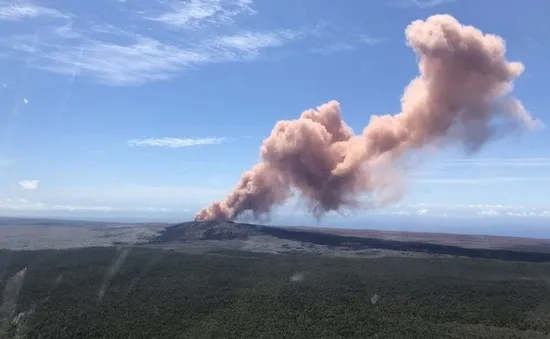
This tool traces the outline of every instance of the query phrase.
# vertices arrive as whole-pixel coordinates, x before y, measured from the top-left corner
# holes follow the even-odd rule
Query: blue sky
[[[213,199],[222,199],[244,171],[258,160],[260,144],[277,120],[297,118],[301,112],[333,99],[340,102],[345,120],[356,131],[361,131],[371,114],[398,113],[403,89],[417,73],[415,54],[405,44],[404,30],[411,21],[439,13],[449,13],[462,22],[503,37],[507,41],[508,59],[522,61],[527,69],[516,83],[514,93],[534,116],[549,124],[547,78],[550,74],[550,26],[544,13],[550,12],[550,1],[534,0],[530,2],[486,0],[383,0],[379,1],[325,0],[166,0],[26,1],[0,0],[0,214],[149,219],[187,219]],[[362,218],[404,216],[408,219],[469,217],[539,223],[550,218],[550,131],[546,129],[496,140],[471,159],[452,147],[425,157],[407,178],[405,199],[384,209],[356,214],[347,219],[338,219],[339,225],[351,224]],[[311,222],[303,211],[290,203],[273,217],[296,223]]]

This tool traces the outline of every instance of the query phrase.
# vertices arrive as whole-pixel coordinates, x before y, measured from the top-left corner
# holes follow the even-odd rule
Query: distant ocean
[[[447,217],[409,216],[375,216],[367,218],[331,218],[323,219],[318,223],[312,220],[286,218],[274,219],[270,223],[275,225],[296,226],[311,226],[358,229],[392,230],[399,231],[446,233],[511,236],[535,238],[550,238],[550,218],[520,217],[487,217],[469,218]]]

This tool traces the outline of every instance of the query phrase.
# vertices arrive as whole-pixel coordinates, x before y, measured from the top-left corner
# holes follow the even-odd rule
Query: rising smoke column
[[[313,110],[304,111],[298,120],[278,121],[261,147],[261,161],[243,175],[234,190],[222,201],[216,201],[196,214],[195,220],[232,220],[245,211],[251,211],[256,217],[269,213],[273,206],[284,203],[291,195],[291,189],[297,189],[310,205],[311,211],[316,215],[343,207],[354,207],[360,204],[358,197],[365,193],[374,196],[381,195],[393,180],[376,170],[380,165],[393,166],[409,151],[429,146],[439,147],[452,142],[459,142],[470,152],[475,152],[498,132],[510,131],[510,127],[532,128],[542,124],[533,119],[518,100],[510,96],[513,81],[525,70],[521,62],[510,62],[505,59],[505,44],[502,38],[482,32],[471,26],[463,26],[450,15],[434,15],[424,21],[418,20],[411,23],[405,31],[408,44],[417,54],[420,75],[407,86],[401,100],[402,111],[395,115],[372,116],[361,134],[355,135],[341,118],[339,102],[331,101]]]

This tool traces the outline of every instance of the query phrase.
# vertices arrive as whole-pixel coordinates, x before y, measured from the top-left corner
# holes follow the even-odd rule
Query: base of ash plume
[[[158,237],[153,240],[156,242],[168,242],[182,240],[214,240],[237,239],[247,239],[250,235],[257,234],[257,225],[238,223],[231,221],[189,221],[167,227]]]

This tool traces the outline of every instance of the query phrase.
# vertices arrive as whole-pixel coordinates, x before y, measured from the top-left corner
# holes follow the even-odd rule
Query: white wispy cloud
[[[231,187],[216,187],[203,181],[195,186],[170,185],[162,186],[132,185],[128,184],[118,185],[89,185],[45,187],[33,192],[32,196],[17,190],[2,190],[0,197],[0,210],[29,211],[99,211],[123,213],[129,212],[142,213],[194,213],[214,200],[224,198]]]
[[[445,4],[455,2],[455,0],[391,0],[386,3],[389,7],[405,8],[414,7],[423,9],[428,8],[434,7]]]
[[[315,48],[310,51],[315,54],[326,55],[330,55],[336,53],[350,51],[356,50],[354,49],[356,48],[352,45],[344,43],[333,43],[335,44],[330,44],[326,46]]]
[[[454,159],[443,162],[443,166],[450,167],[457,167],[478,166],[489,167],[487,166],[496,167],[550,167],[550,158],[541,157],[537,158],[482,158],[460,159]]]
[[[488,217],[495,216],[500,216],[500,214],[499,212],[492,209],[487,209],[489,210],[483,210],[479,212],[480,215],[485,216],[490,216]]]
[[[244,32],[237,34],[219,37],[211,42],[216,46],[233,50],[248,52],[254,52],[263,48],[280,46],[287,41],[292,40],[300,36],[300,32],[289,30],[280,30],[282,31],[262,32]]]
[[[206,25],[213,25],[233,21],[234,17],[243,14],[252,14],[256,13],[251,7],[251,0],[192,0],[188,1],[173,1],[169,2],[166,11],[155,17],[145,17],[150,20],[159,22],[180,28],[191,29],[200,27]]]
[[[124,207],[139,206],[150,206],[154,200],[155,205],[165,206],[172,209],[175,206],[184,207],[190,203],[202,205],[210,202],[214,200],[223,198],[231,187],[211,188],[201,182],[197,187],[189,186],[180,186],[176,185],[166,186],[152,186],[140,185],[80,186],[58,187],[42,195],[41,201],[54,201],[58,202],[69,201],[76,204],[83,205],[104,205]]]
[[[384,37],[375,37],[364,35],[360,38],[361,42],[362,42],[370,46],[374,46],[388,41],[388,39]]]
[[[78,74],[92,77],[102,83],[112,85],[124,85],[141,84],[146,82],[166,79],[172,76],[175,72],[183,70],[207,60],[208,56],[196,51],[182,49],[176,46],[162,43],[154,39],[141,37],[130,44],[124,45],[93,40],[89,40],[79,47],[50,50],[42,57],[47,63],[37,63],[36,67],[45,70],[68,75],[72,75],[77,70]]]
[[[34,190],[38,189],[39,185],[39,180],[21,180],[23,181],[19,181],[18,183],[21,189],[26,190]]]
[[[69,18],[55,9],[36,7],[34,11],[19,11],[27,14],[18,16],[22,20],[38,13],[64,19],[54,24],[50,24],[40,27],[40,35],[17,32],[0,34],[1,52],[11,58],[27,60],[27,66],[63,75],[88,77],[100,83],[115,86],[130,86],[172,78],[190,70],[194,70],[209,64],[254,60],[269,48],[281,47],[290,42],[306,37],[308,33],[304,30],[278,29],[264,30],[242,29],[237,25],[236,17],[242,14],[251,14],[256,12],[251,8],[251,0],[193,0],[185,2],[181,1],[160,2],[166,6],[158,16],[140,18],[146,23],[152,21],[164,23],[152,31],[138,28],[134,26],[118,27],[106,22],[91,22],[75,15]],[[175,35],[166,29],[164,24],[182,28],[203,27],[199,34],[191,30],[187,30]],[[154,0],[157,7],[160,3]]]
[[[455,204],[435,203],[431,203],[423,202],[421,203],[415,203],[404,205],[395,205],[397,206],[410,208],[414,209],[423,208],[440,209],[444,208],[460,210],[468,209],[477,210],[486,210],[490,209],[499,210],[522,210],[528,207],[515,205],[493,204]]]
[[[163,207],[150,207],[122,208],[118,207],[99,205],[83,205],[61,204],[55,204],[40,202],[29,201],[29,200],[22,198],[5,198],[0,200],[0,211],[36,212],[118,212],[122,211],[129,212],[164,213],[168,213],[170,209]]]
[[[71,76],[75,75],[88,76],[103,84],[117,86],[139,85],[144,83],[172,78],[188,70],[214,63],[219,63],[252,60],[259,55],[261,51],[270,47],[279,47],[288,42],[302,37],[290,31],[276,31],[274,32],[244,32],[237,34],[216,37],[193,44],[187,45],[165,42],[136,34],[126,43],[117,43],[83,37],[70,43],[65,38],[55,43],[41,41],[37,43],[32,37],[15,37],[10,40],[11,49],[33,54],[30,65],[43,70]],[[124,33],[104,30],[103,33],[120,34]]]
[[[396,215],[405,215],[414,213],[418,215],[441,217],[445,216],[462,217],[521,217],[544,218],[550,217],[550,206],[546,207],[534,207],[515,205],[491,204],[456,204],[434,203],[416,203],[404,205],[397,204],[384,213]]]
[[[426,184],[445,184],[474,185],[489,184],[517,182],[550,182],[550,177],[483,177],[479,178],[416,178],[411,181],[415,183]]]
[[[384,37],[376,37],[366,34],[361,34],[357,35],[348,33],[336,26],[330,26],[333,32],[332,32],[327,35],[334,35],[334,31],[337,31],[338,40],[334,42],[325,44],[321,46],[313,48],[309,51],[312,53],[322,55],[331,55],[337,53],[356,51],[361,45],[375,46],[387,42],[388,39]]]
[[[44,7],[29,2],[23,1],[0,1],[0,20],[19,21],[28,18],[44,17],[59,18],[67,18],[68,16],[57,10],[52,8]]]
[[[506,215],[512,217],[543,217],[545,218],[550,217],[550,210],[545,210],[547,211],[510,211],[506,212]]]
[[[163,138],[133,139],[127,141],[128,146],[145,147],[163,147],[178,148],[195,146],[204,145],[210,145],[219,144],[224,142],[228,139],[219,137],[203,138],[180,138],[167,137]]]
[[[429,212],[429,210],[424,208],[420,209],[419,208],[416,212],[416,214],[421,215],[427,215]]]
[[[102,34],[107,35],[127,37],[139,37],[139,34],[130,31],[107,23],[93,23],[89,28],[90,31],[97,34]],[[79,34],[78,32],[75,33]]]

